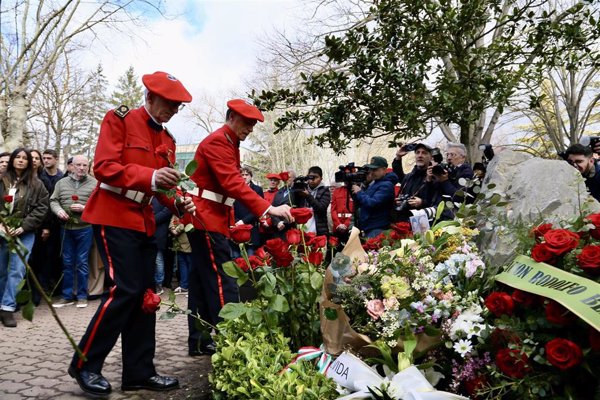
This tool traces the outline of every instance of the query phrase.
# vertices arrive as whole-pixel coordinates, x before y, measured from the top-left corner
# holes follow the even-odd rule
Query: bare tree
[[[1,32],[0,39],[0,148],[8,149],[14,148],[23,143],[23,137],[32,99],[40,89],[44,79],[65,51],[77,44],[75,40],[85,38],[90,41],[97,37],[99,28],[108,26],[115,29],[136,27],[142,19],[137,17],[150,9],[160,12],[162,0],[95,0],[91,1],[69,0],[58,2],[43,0],[6,0],[0,3]]]

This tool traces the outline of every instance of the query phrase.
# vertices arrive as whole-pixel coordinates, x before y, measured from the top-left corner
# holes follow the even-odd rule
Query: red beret
[[[266,175],[266,178],[269,179],[274,179],[281,180],[281,178],[279,174],[271,173],[270,173]]]
[[[149,91],[158,95],[168,100],[179,102],[186,102],[188,103],[192,101],[192,96],[185,88],[182,83],[170,74],[160,71],[154,72],[156,73],[143,75],[142,80],[143,84]]]
[[[264,121],[264,117],[260,110],[255,106],[241,99],[235,99],[227,102],[227,107],[232,110],[236,112],[246,118],[256,120],[263,122]]]

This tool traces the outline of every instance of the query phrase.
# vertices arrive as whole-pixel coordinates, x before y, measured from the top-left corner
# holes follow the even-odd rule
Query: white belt
[[[232,207],[235,201],[235,199],[234,198],[226,197],[222,195],[212,191],[205,189],[203,189],[202,194],[199,196],[202,198]]]
[[[337,214],[339,218],[351,218],[352,216],[352,214],[350,213],[339,213]]]
[[[134,191],[112,186],[104,183],[100,183],[100,188],[106,190],[119,194],[131,200],[141,204],[149,204],[154,196],[150,196],[143,192],[139,191]]]

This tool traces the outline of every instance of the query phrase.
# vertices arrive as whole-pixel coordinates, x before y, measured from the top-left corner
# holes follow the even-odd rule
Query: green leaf
[[[251,324],[256,325],[260,324],[262,321],[262,316],[261,311],[255,308],[248,308],[246,312],[246,317]]]
[[[198,164],[196,160],[194,160],[196,159],[192,160],[186,165],[185,170],[185,174],[189,176],[193,175],[196,170],[198,166]]]
[[[442,214],[445,207],[445,203],[443,201],[439,203],[437,208],[436,211],[436,215],[435,219],[436,221],[439,220]]]
[[[27,290],[20,290],[17,295],[16,298],[16,302],[19,304],[23,304],[28,302],[31,298],[31,291]]]
[[[168,320],[173,319],[176,315],[176,313],[169,311],[162,313],[159,318],[159,320]]]
[[[323,277],[321,273],[317,272],[313,272],[311,275],[310,280],[311,286],[313,289],[318,290],[322,287],[323,281]]]
[[[247,274],[233,261],[229,261],[222,264],[224,270],[226,274],[232,277],[237,278],[237,282],[238,286],[243,285],[249,278]]]
[[[271,298],[269,305],[273,310],[280,312],[288,312],[289,310],[289,305],[285,297],[282,296],[278,294]]]
[[[242,315],[247,312],[248,307],[242,303],[226,303],[219,313],[220,317],[226,320],[235,319],[239,318]]]
[[[33,319],[34,310],[35,308],[32,301],[31,300],[25,304],[22,308],[22,314],[23,318],[29,321],[32,321]]]

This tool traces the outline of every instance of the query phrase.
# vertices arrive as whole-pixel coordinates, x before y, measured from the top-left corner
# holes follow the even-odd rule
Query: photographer
[[[432,170],[435,184],[435,188],[442,196],[451,200],[461,202],[464,198],[455,193],[465,188],[460,182],[461,178],[473,180],[474,174],[470,164],[466,163],[466,147],[460,143],[448,143],[446,153],[446,158],[448,165],[441,164]],[[474,196],[468,193],[466,195],[466,202],[471,204],[474,200]]]
[[[329,205],[331,196],[329,188],[322,184],[322,170],[319,166],[314,166],[309,168],[306,178],[307,185],[303,190],[299,190],[295,193],[299,199],[298,206],[312,208],[313,212],[313,217],[307,223],[308,232],[314,232],[318,235],[329,235],[327,219],[327,209]]]
[[[363,230],[365,237],[369,238],[374,237],[390,227],[391,219],[391,211],[394,204],[394,196],[395,198],[394,186],[398,182],[398,178],[396,174],[392,172],[387,172],[388,163],[385,158],[377,156],[371,159],[370,163],[365,166],[368,170],[372,183],[363,191],[360,186],[354,184],[351,189],[355,197],[355,202],[359,212],[359,226]]]
[[[592,148],[581,144],[575,144],[566,149],[567,162],[577,169],[585,179],[585,184],[590,193],[596,200],[600,201],[600,165],[596,163],[593,154]]]
[[[422,210],[427,215],[428,219],[432,219],[435,214],[435,209],[431,206],[431,202],[433,187],[431,171],[430,167],[432,163],[433,150],[428,146],[422,143],[417,143],[414,147],[408,146],[401,146],[397,152],[396,157],[392,163],[394,172],[400,177],[402,175],[401,184],[401,192],[396,201],[395,207],[396,213],[395,220],[408,221],[411,215],[416,215],[415,210]],[[412,171],[407,174],[403,174],[402,159],[408,153],[410,148],[414,148],[415,158],[415,165]]]
[[[278,190],[273,199],[272,204],[273,206],[277,206],[285,204],[291,206],[297,204],[297,196],[294,192],[292,187],[296,178],[296,173],[292,170],[287,170],[289,171],[280,173],[281,180],[284,182],[284,186]],[[285,220],[275,216],[271,216],[271,222],[273,227],[275,227],[276,231],[275,235],[281,237],[285,238],[285,231],[290,228],[293,224],[285,222]]]

